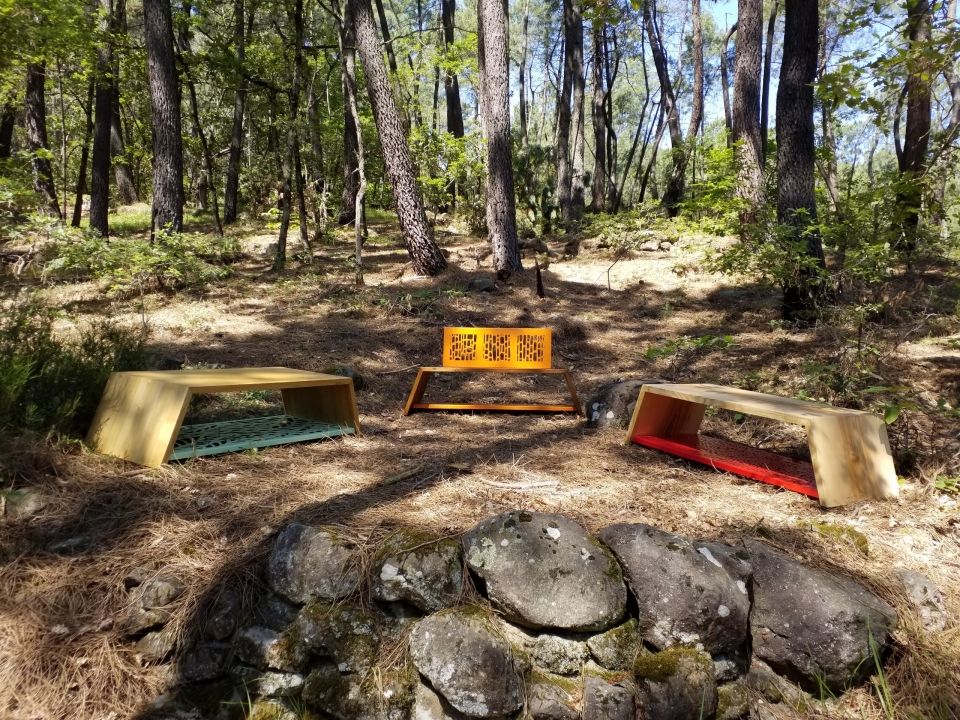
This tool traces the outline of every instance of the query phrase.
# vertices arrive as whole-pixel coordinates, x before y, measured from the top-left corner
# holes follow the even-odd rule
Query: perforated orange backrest
[[[551,369],[551,330],[547,328],[490,328],[444,327],[443,367],[521,369]]]

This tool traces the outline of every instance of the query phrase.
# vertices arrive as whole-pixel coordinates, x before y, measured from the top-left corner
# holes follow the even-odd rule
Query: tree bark
[[[522,269],[518,248],[510,131],[509,87],[509,44],[506,0],[478,0],[478,43],[484,58],[480,80],[483,87],[487,149],[486,220],[493,253],[494,268],[498,277],[503,281]]]
[[[528,124],[527,111],[526,88],[527,59],[529,42],[529,0],[524,0],[521,51],[518,76],[520,133],[521,137],[521,147],[525,150],[528,146]]]
[[[922,199],[921,184],[917,181],[926,171],[931,124],[931,90],[934,71],[932,62],[927,52],[932,36],[932,18],[930,0],[907,0],[907,37],[910,54],[907,61],[908,74],[906,85],[906,124],[902,152],[899,157],[900,187],[897,197],[900,213],[898,246],[909,261],[917,246],[917,237]]]
[[[583,215],[585,203],[584,198],[583,172],[584,168],[584,102],[585,86],[583,48],[583,23],[579,0],[570,0],[570,18],[566,28],[567,38],[566,42],[567,54],[570,59],[570,66],[572,78],[572,114],[571,123],[573,131],[570,210],[570,219],[579,220]]]
[[[79,163],[73,210],[71,221],[71,227],[80,227],[82,215],[83,197],[87,190],[86,178],[89,159],[91,138],[93,131],[93,109],[95,93],[95,82],[92,77],[88,85],[87,101],[84,107],[85,117],[85,128]]]
[[[113,14],[114,10],[112,0],[99,0],[98,6],[99,10],[98,24],[103,40],[97,51],[92,169],[89,218],[90,228],[105,238],[109,233],[108,220],[111,152],[111,128],[114,100],[114,63],[111,33],[114,25]]]
[[[596,19],[593,25],[593,57],[592,78],[593,82],[592,105],[592,116],[594,136],[594,166],[591,191],[592,191],[591,208],[594,212],[603,212],[606,208],[606,200],[607,196],[606,185],[607,170],[606,161],[606,127],[604,111],[605,97],[603,78],[603,69],[605,62],[605,27],[602,20]]]
[[[4,103],[0,112],[0,160],[9,159],[11,155],[13,130],[16,123],[16,111],[13,105],[9,103]]]
[[[122,206],[138,202],[138,195],[131,167],[127,157],[120,110],[120,69],[117,55],[113,52],[110,136],[111,159],[113,166],[118,198]],[[126,13],[126,0],[115,0],[112,15],[112,32],[125,34],[127,30]]]
[[[793,272],[783,283],[784,298],[783,313],[785,320],[808,322],[815,319],[823,292],[820,272],[825,266],[821,238],[815,227],[817,216],[815,192],[814,83],[817,67],[819,32],[818,0],[791,0],[786,4],[783,54],[777,95],[776,120],[778,189],[777,208],[777,222],[789,229],[787,239],[803,247]]]
[[[446,120],[447,132],[458,138],[464,137],[464,122],[457,74],[453,72],[446,72],[444,78],[444,86],[446,102]],[[444,46],[445,51],[449,52],[454,42],[455,12],[455,0],[441,0],[441,6]]]
[[[763,73],[760,118],[761,156],[761,167],[763,169],[768,152],[769,95],[773,49],[773,43],[775,35],[776,20],[779,6],[779,0],[774,0],[767,27],[766,42],[764,49]]]
[[[204,169],[204,187],[211,190],[212,206],[217,236],[223,236],[223,227],[221,223],[216,186],[214,180],[213,159],[199,113],[199,106],[191,68],[191,50],[189,34],[185,31],[182,37],[180,52],[184,78],[188,89],[189,107],[195,134],[199,141]],[[189,3],[183,3],[184,13],[189,14],[191,6]]]
[[[726,141],[728,147],[732,147],[733,139],[732,113],[730,97],[729,82],[728,60],[729,52],[729,43],[730,39],[737,28],[736,21],[729,29],[724,37],[720,59],[720,74],[726,133],[727,138]]]
[[[169,0],[143,0],[145,42],[147,57],[153,125],[153,188],[152,227],[154,233],[167,230],[177,233],[182,232],[184,199],[183,180],[183,157],[181,132],[180,91],[176,72],[171,9]]]
[[[758,210],[762,204],[763,179],[762,141],[761,137],[759,91],[761,64],[762,18],[762,0],[739,0],[735,58],[733,112],[732,123],[736,162],[738,171],[737,196],[741,204],[740,221],[741,238],[749,231],[749,226],[756,222]]]
[[[49,211],[62,220],[52,172],[46,120],[45,87],[46,71],[44,63],[29,63],[27,67],[25,106],[25,121],[32,166],[34,190],[42,197]]]
[[[358,162],[360,151],[358,144],[360,137],[352,107],[356,105],[356,62],[354,29],[352,19],[349,15],[349,6],[346,6],[346,15],[340,25],[340,38],[342,65],[341,70],[341,81],[344,98],[343,153],[343,185],[338,223],[344,225],[354,221],[354,214],[358,206],[357,195],[359,188],[359,173]]]
[[[675,96],[669,74],[665,50],[656,25],[654,0],[645,0],[643,7],[643,18],[661,88],[661,100],[671,141],[671,152],[672,168],[662,200],[664,206],[671,218],[679,213],[679,205],[683,198],[685,186],[686,155]]]
[[[433,239],[427,220],[421,195],[416,180],[402,121],[393,96],[389,77],[383,63],[381,45],[377,35],[370,0],[348,0],[354,20],[356,43],[365,72],[370,99],[381,143],[387,174],[391,184],[399,221],[414,268],[418,274],[437,275],[446,267],[446,260]]]
[[[562,220],[570,220],[572,213],[572,167],[570,151],[571,103],[574,70],[571,45],[572,26],[577,13],[574,9],[574,0],[562,0],[562,12],[564,31],[564,44],[562,80],[560,86],[557,105],[556,155],[557,171],[556,181],[557,185],[557,202]]]
[[[386,51],[391,74],[396,75],[398,71],[398,66],[395,53],[392,42],[388,24],[382,0],[375,0],[375,3],[384,47]]]
[[[693,71],[693,81],[691,105],[691,112],[688,124],[687,135],[692,144],[699,132],[703,121],[704,99],[704,67],[701,7],[700,0],[691,0],[692,43],[691,48]]]
[[[244,0],[234,0],[234,24],[235,60],[237,68],[233,115],[225,187],[223,222],[230,225],[237,221],[239,208],[239,180],[243,141],[244,120],[247,94],[247,81],[244,75],[244,68],[246,49],[245,8]]]

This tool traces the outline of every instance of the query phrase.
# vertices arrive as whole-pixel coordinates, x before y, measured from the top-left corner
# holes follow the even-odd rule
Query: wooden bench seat
[[[416,410],[451,410],[582,413],[571,374],[567,369],[552,367],[551,346],[552,340],[550,328],[488,328],[444,327],[442,366],[420,367],[403,410],[405,416]],[[570,404],[471,403],[422,402],[430,376],[441,373],[512,373],[558,375],[563,377],[571,400]]]
[[[867,499],[884,499],[898,496],[898,485],[885,425],[881,418],[866,412],[710,384],[651,384],[642,386],[625,441],[661,450],[743,476],[779,486],[817,498],[822,505],[832,507]],[[802,426],[806,432],[811,461],[805,463],[735,442],[699,435],[699,429],[708,406]]]
[[[360,426],[352,380],[345,377],[279,367],[116,372],[111,374],[87,437],[87,443],[97,451],[156,468],[169,459],[178,459],[336,436],[360,432]],[[285,415],[182,426],[192,395],[251,391],[254,390],[280,390]]]

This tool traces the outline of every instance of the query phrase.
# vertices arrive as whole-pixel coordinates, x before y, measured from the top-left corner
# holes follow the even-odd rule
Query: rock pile
[[[482,521],[458,540],[400,530],[383,542],[371,561],[364,561],[356,547],[331,528],[292,524],[278,533],[265,567],[270,593],[262,599],[251,621],[234,626],[236,596],[226,592],[206,623],[206,637],[181,658],[179,668],[185,685],[178,701],[209,717],[293,718],[293,707],[341,720],[450,720],[480,718],[619,720],[747,717],[754,702],[814,703],[808,692],[838,694],[868,678],[876,653],[882,653],[896,620],[892,608],[859,584],[803,565],[766,544],[749,540],[735,546],[684,538],[643,524],[612,524],[593,537],[574,521],[559,515],[512,511]]]

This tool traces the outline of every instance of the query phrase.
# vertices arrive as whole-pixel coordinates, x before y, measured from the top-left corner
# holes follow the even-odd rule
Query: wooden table
[[[97,451],[155,468],[169,459],[180,459],[361,432],[353,386],[351,378],[280,367],[253,368],[115,372],[111,374],[87,437],[87,442]],[[181,426],[193,395],[252,391],[253,390],[280,390],[285,415]]]
[[[884,422],[871,413],[711,384],[648,384],[641,389],[625,441],[661,450],[743,476],[779,486],[817,498],[822,505],[832,507],[866,499],[884,499],[898,496],[897,479]],[[805,463],[739,443],[700,435],[699,429],[708,406],[799,425],[806,430],[811,462]]]

